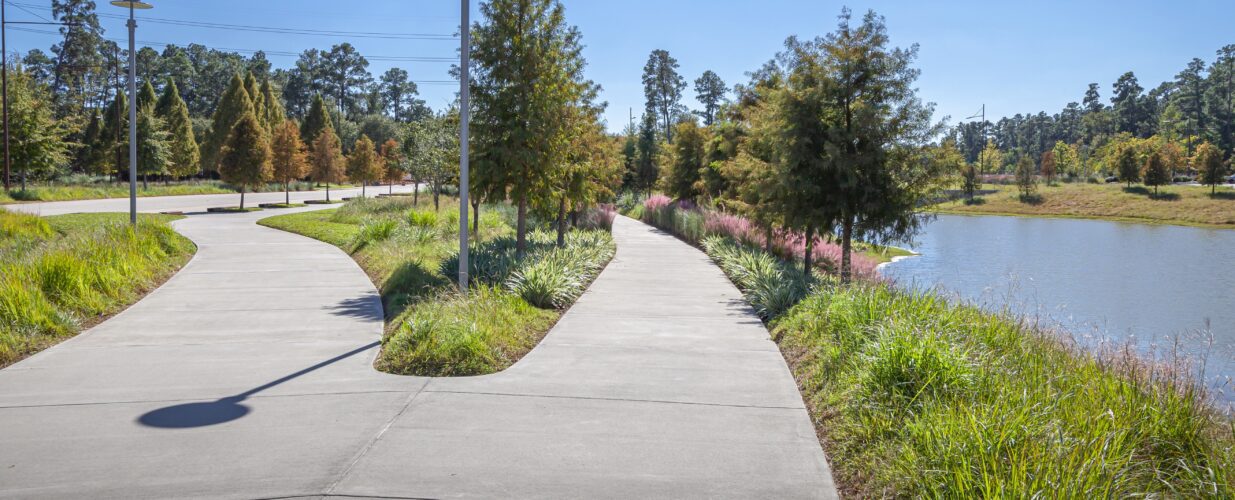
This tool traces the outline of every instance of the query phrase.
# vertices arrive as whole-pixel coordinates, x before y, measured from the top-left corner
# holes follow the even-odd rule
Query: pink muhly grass
[[[644,201],[645,210],[650,211],[656,211],[664,208],[670,205],[672,200],[668,197],[663,195],[653,195]]]

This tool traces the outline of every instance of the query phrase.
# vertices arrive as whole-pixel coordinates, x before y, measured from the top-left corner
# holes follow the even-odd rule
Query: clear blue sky
[[[1069,101],[1079,101],[1088,82],[1100,82],[1105,99],[1112,83],[1123,72],[1133,70],[1147,90],[1172,77],[1194,56],[1210,61],[1218,47],[1235,42],[1235,1],[1036,1],[1028,2],[952,1],[872,1],[854,2],[769,0],[753,1],[698,0],[614,1],[566,0],[567,20],[582,30],[589,77],[603,85],[611,131],[624,127],[631,107],[638,114],[643,106],[640,72],[650,50],[664,48],[681,62],[681,71],[691,82],[706,69],[714,70],[729,84],[747,81],[745,74],[771,57],[789,34],[811,37],[830,31],[843,4],[860,13],[871,8],[885,16],[895,45],[920,44],[920,96],[938,104],[937,117],[950,115],[952,124],[976,112],[985,102],[989,118],[1042,110],[1056,112]],[[454,0],[372,0],[361,2],[310,0],[150,0],[157,8],[142,14],[154,18],[323,30],[447,34],[457,31],[459,3]],[[381,39],[256,33],[157,24],[141,23],[138,39],[184,45],[196,42],[212,47],[298,53],[308,47],[326,48],[348,40],[367,56],[455,56],[458,41]],[[447,80],[448,62],[396,62],[372,60],[370,69],[376,76],[392,65],[404,67],[418,80]],[[9,50],[47,49],[55,36],[10,31]],[[454,98],[453,85],[421,85],[422,96],[437,110]],[[123,39],[126,33],[121,19],[104,18],[108,38]],[[291,66],[295,56],[270,55],[276,66]],[[9,4],[10,20],[34,18]],[[99,0],[100,13],[125,13]],[[18,4],[51,5],[44,0],[12,0]],[[693,88],[686,103],[694,108]],[[46,16],[47,7],[33,10]],[[479,17],[473,0],[473,20]]]

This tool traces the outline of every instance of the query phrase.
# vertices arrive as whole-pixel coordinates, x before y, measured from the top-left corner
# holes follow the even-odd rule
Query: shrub
[[[388,240],[398,227],[398,222],[391,219],[373,219],[365,222],[361,227],[351,244],[352,252],[356,252],[372,243]]]
[[[705,251],[737,286],[762,318],[770,319],[780,315],[804,297],[807,291],[805,278],[798,270],[789,268],[775,257],[760,250],[742,246],[727,237],[712,236],[702,241]]]
[[[439,217],[437,212],[432,210],[426,209],[422,210],[418,209],[412,209],[408,214],[408,223],[412,226],[423,228],[432,228],[436,227],[439,221]]]
[[[494,372],[508,366],[534,346],[555,317],[554,313],[533,307],[518,296],[496,288],[483,286],[472,289],[467,297],[451,295],[423,302],[397,319],[395,329],[383,339],[383,347],[378,368],[397,373],[427,376],[479,375]]]

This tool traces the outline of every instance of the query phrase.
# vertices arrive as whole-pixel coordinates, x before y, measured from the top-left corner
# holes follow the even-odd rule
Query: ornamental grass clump
[[[736,284],[759,315],[766,320],[772,319],[787,310],[803,298],[808,290],[808,284],[799,270],[787,266],[777,258],[763,251],[738,244],[731,239],[719,236],[712,236],[705,239],[702,244],[705,251],[719,266],[726,275]]]

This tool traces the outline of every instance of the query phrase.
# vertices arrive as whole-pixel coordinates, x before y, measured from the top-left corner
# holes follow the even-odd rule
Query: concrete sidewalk
[[[195,216],[176,222],[176,228],[199,244],[199,254],[167,284],[125,312],[74,339],[0,371],[0,497],[202,497],[359,496],[417,498],[470,497],[700,497],[815,498],[835,496],[828,467],[791,375],[765,329],[729,282],[702,253],[650,227],[622,217],[615,223],[618,256],[535,350],[509,370],[491,376],[439,379],[385,375],[371,368],[383,325],[379,299],[366,276],[347,255],[330,245],[253,224],[265,214]]]

